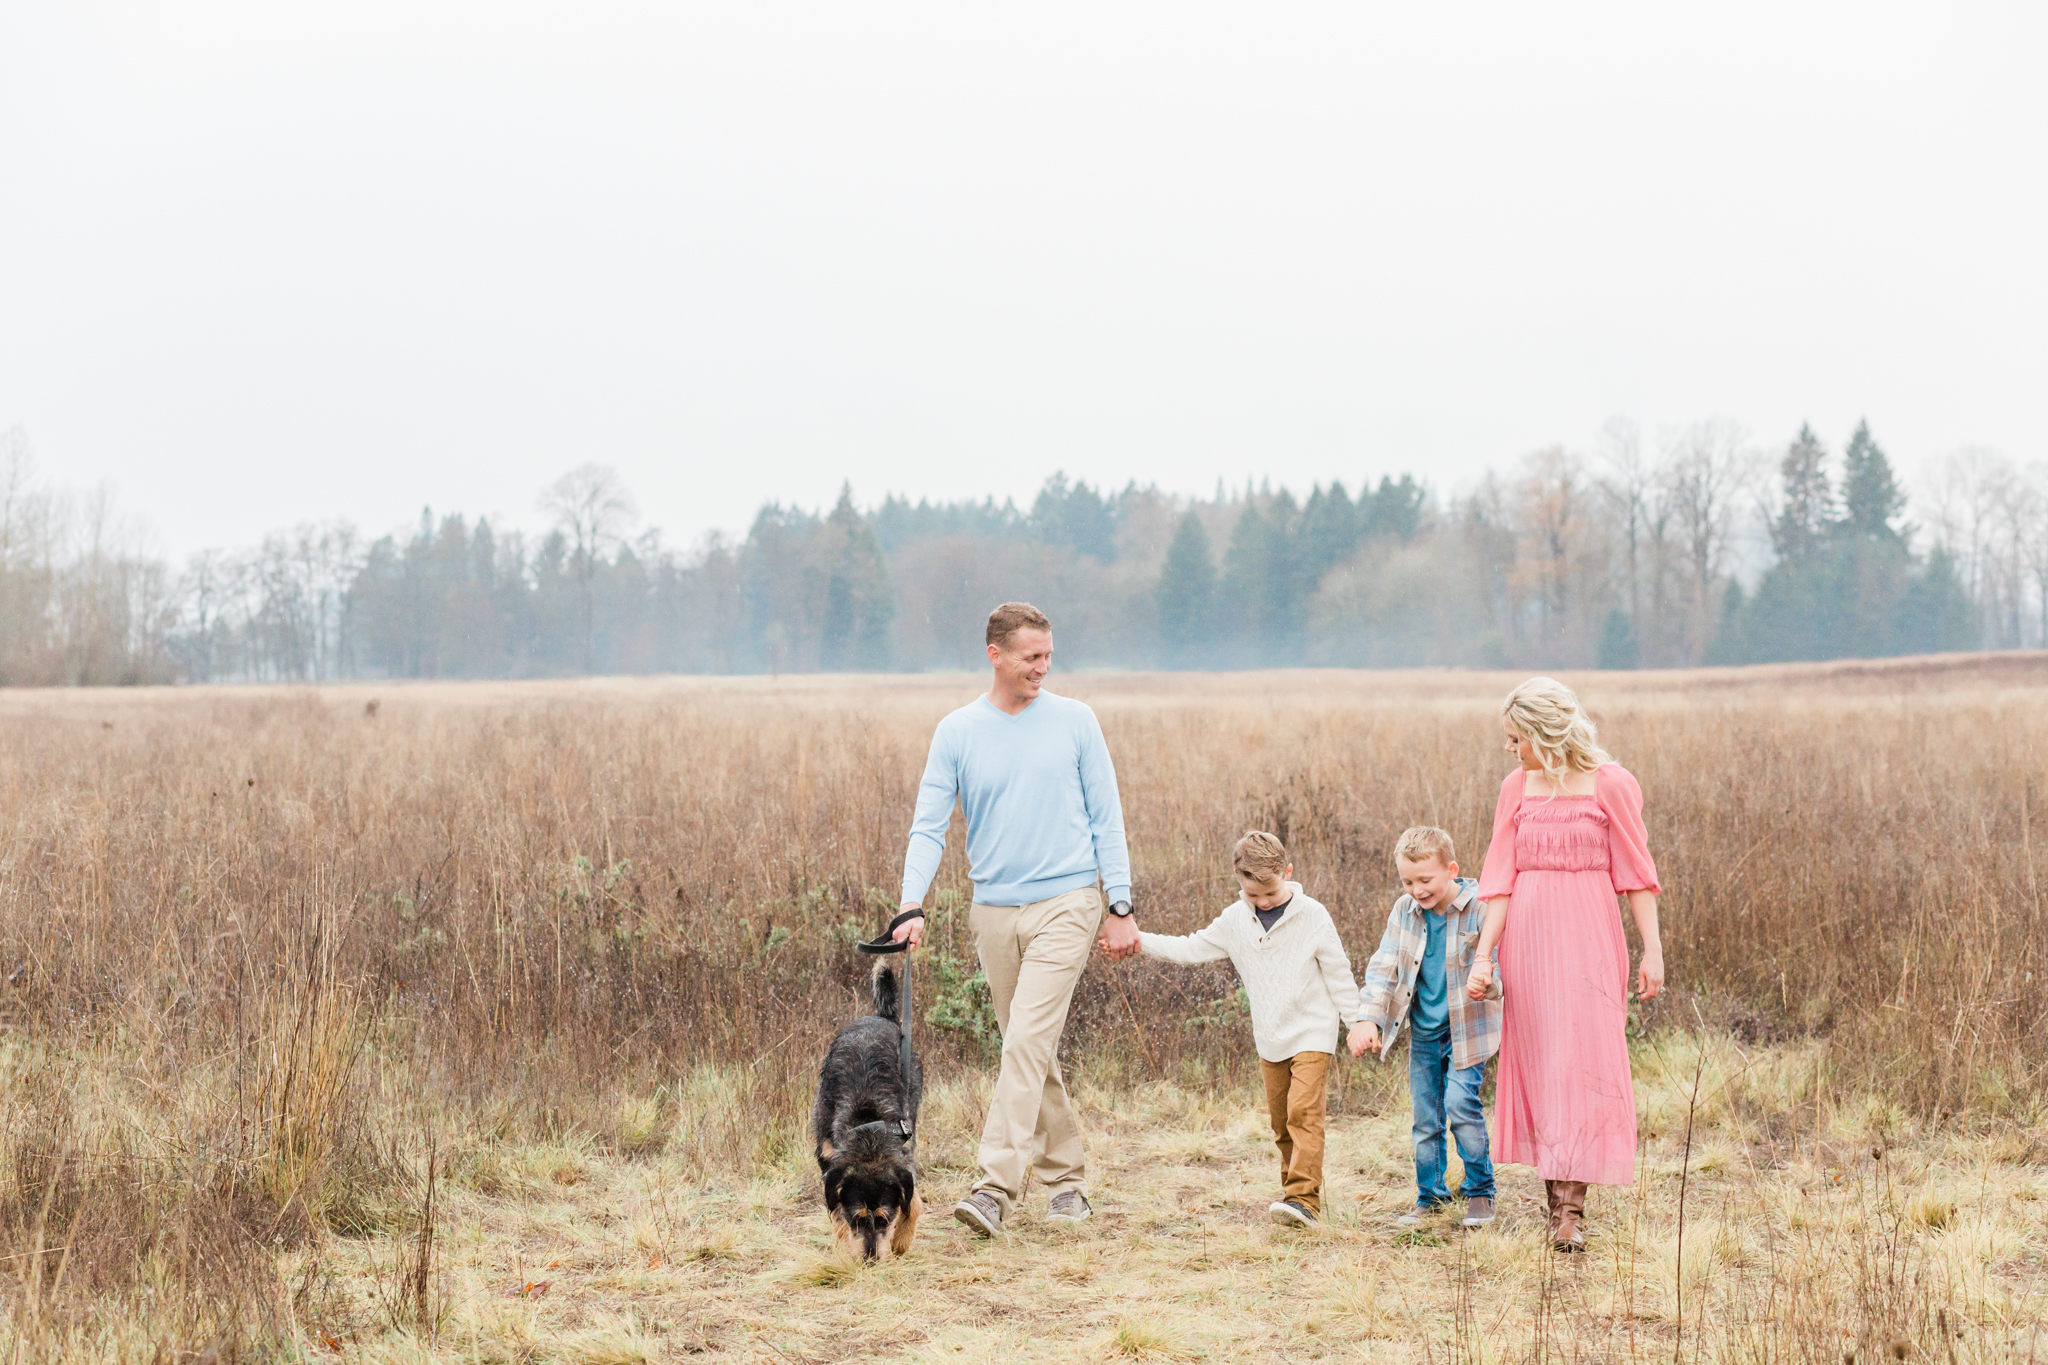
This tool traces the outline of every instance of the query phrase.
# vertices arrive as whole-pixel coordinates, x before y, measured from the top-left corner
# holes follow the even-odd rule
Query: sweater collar
[[[1303,893],[1301,885],[1297,882],[1288,881],[1282,884],[1288,893],[1288,897],[1281,908],[1283,912],[1274,922],[1271,930],[1261,929],[1257,911],[1241,894],[1240,903],[1252,918],[1254,928],[1266,933],[1274,932],[1282,925],[1296,918],[1296,907]]]

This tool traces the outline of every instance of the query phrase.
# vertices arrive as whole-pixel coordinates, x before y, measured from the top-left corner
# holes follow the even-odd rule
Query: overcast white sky
[[[821,504],[848,478],[857,494],[1028,495],[1052,471],[1205,493],[1251,474],[1291,485],[1413,468],[1444,489],[1552,442],[1586,448],[1612,413],[1659,427],[1718,414],[1777,444],[1809,418],[1836,449],[1861,414],[1904,468],[1966,443],[2048,458],[2048,20],[2036,5],[819,5],[31,4],[0,4],[0,426],[25,426],[45,476],[79,487],[107,481],[173,555],[331,516],[380,533],[432,506],[538,525],[537,490],[581,460],[612,463],[673,540],[744,525],[763,498]]]

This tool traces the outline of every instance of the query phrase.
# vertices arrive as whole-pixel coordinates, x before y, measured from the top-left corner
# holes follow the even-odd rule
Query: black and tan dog
[[[870,980],[876,1013],[850,1022],[836,1034],[823,1064],[813,1120],[817,1159],[823,1176],[825,1202],[839,1244],[872,1261],[885,1254],[902,1255],[909,1248],[924,1207],[916,1187],[915,1135],[922,1094],[921,1066],[905,1042],[897,977],[886,962],[877,961]]]

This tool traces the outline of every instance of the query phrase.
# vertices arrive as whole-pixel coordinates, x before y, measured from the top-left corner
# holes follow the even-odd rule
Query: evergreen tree
[[[797,509],[769,503],[760,509],[749,531],[741,556],[741,592],[753,670],[777,673],[817,668],[816,652],[805,653],[805,644],[816,645],[814,613],[823,611],[823,602],[812,605],[810,587],[814,574],[805,551],[817,527],[817,517]]]
[[[914,505],[906,498],[890,494],[870,518],[884,553],[891,553],[906,544],[960,534],[986,542],[1015,540],[1025,536],[1027,520],[1008,498],[999,506],[991,496],[978,503],[967,501],[934,505],[922,498]]]
[[[1237,661],[1252,666],[1286,666],[1298,661],[1309,599],[1316,585],[1302,550],[1302,516],[1290,493],[1284,489],[1264,499],[1248,501],[1235,526],[1225,560],[1220,596],[1226,623],[1218,635],[1232,646]]]
[[[1220,596],[1224,618],[1217,633],[1226,651],[1239,663],[1256,660],[1264,653],[1272,623],[1271,603],[1276,595],[1275,583],[1285,577],[1282,536],[1254,500],[1247,502],[1234,527],[1226,554]]]
[[[1706,652],[1705,661],[1710,664],[1734,664],[1746,661],[1751,655],[1749,635],[1753,617],[1740,582],[1731,577],[1722,596],[1722,609],[1718,626]]]
[[[1605,619],[1598,653],[1598,668],[1605,670],[1630,670],[1639,666],[1639,648],[1629,617],[1618,607],[1611,607]]]
[[[573,568],[573,553],[566,535],[557,528],[544,537],[532,561],[529,621],[531,630],[527,653],[529,664],[539,673],[560,676],[578,671],[580,630],[577,581]]]
[[[850,486],[844,484],[837,504],[827,520],[819,541],[826,584],[824,611],[820,623],[820,664],[827,669],[882,669],[889,663],[889,627],[894,617],[894,604],[887,568],[874,527],[853,505]]]
[[[460,513],[437,519],[424,509],[416,530],[403,544],[390,535],[374,543],[347,593],[346,610],[362,645],[364,661],[389,675],[409,677],[492,677],[516,671],[511,636],[501,616],[496,579],[496,544],[487,521],[480,520],[472,533]]]
[[[1419,528],[1425,491],[1409,474],[1403,474],[1398,482],[1383,475],[1377,489],[1368,494],[1362,484],[1357,506],[1360,537],[1366,540],[1387,535],[1406,541],[1413,538]]]
[[[1781,460],[1781,511],[1770,527],[1777,560],[1759,582],[1757,590],[1736,615],[1725,614],[1715,656],[1722,661],[1819,659],[1833,656],[1837,648],[1829,633],[1842,623],[1835,612],[1843,561],[1835,494],[1826,470],[1826,451],[1808,425],[1804,424]]]
[[[1029,519],[1039,538],[1050,544],[1063,545],[1104,563],[1116,558],[1115,536],[1117,521],[1113,500],[1106,499],[1084,482],[1070,483],[1063,471],[1050,476],[1037,496]]]
[[[1359,531],[1357,512],[1341,481],[1334,481],[1326,492],[1320,485],[1313,488],[1302,512],[1301,551],[1311,588],[1331,568],[1348,559],[1357,542]]]
[[[1895,652],[1907,654],[1934,653],[1970,649],[1976,641],[1975,614],[1954,562],[1948,551],[1938,548],[1931,552],[1925,565],[1908,582],[1897,612]]]
[[[1894,524],[1906,505],[1906,496],[1897,483],[1888,460],[1870,434],[1867,422],[1861,420],[1845,452],[1843,490],[1843,502],[1849,531],[1871,539],[1905,542],[1904,529]]]
[[[409,643],[404,616],[404,562],[395,537],[387,535],[373,542],[350,591],[352,609],[356,617],[365,661],[390,676],[417,676],[410,667]]]
[[[1824,637],[1820,657],[1885,657],[1906,649],[1901,611],[1914,574],[1906,529],[1897,523],[1906,503],[1888,460],[1871,435],[1866,421],[1861,420],[1845,451],[1842,490],[1844,517],[1834,525],[1831,581],[1819,606],[1818,629]]]
[[[1283,487],[1270,501],[1265,513],[1274,560],[1262,618],[1263,651],[1275,666],[1298,662],[1296,655],[1304,632],[1307,603],[1314,591],[1317,577],[1307,556],[1302,513],[1291,492]]]
[[[1783,487],[1782,508],[1772,527],[1772,541],[1781,559],[1801,561],[1822,548],[1836,518],[1835,495],[1826,470],[1826,451],[1808,425],[1803,424],[1798,435],[1787,449],[1780,465]]]
[[[1155,597],[1164,662],[1172,668],[1202,667],[1212,641],[1216,576],[1210,553],[1209,538],[1198,516],[1191,509],[1182,516],[1167,552]]]

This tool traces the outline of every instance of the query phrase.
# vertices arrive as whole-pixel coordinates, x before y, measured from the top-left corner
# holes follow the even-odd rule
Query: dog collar
[[[851,1131],[858,1132],[864,1129],[885,1129],[894,1128],[905,1140],[914,1136],[914,1123],[908,1119],[899,1119],[893,1122],[885,1120],[877,1120],[855,1126]]]

